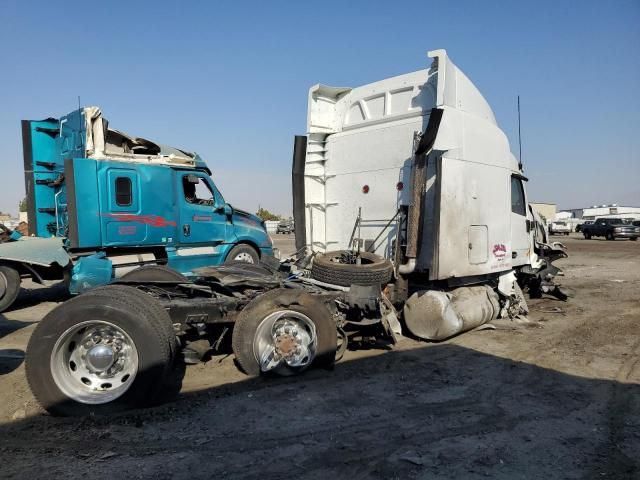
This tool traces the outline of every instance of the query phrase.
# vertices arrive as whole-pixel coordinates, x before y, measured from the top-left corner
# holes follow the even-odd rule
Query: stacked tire
[[[312,278],[325,283],[342,286],[360,285],[363,286],[380,285],[385,284],[391,280],[393,273],[393,265],[389,260],[369,252],[360,252],[360,264],[346,263],[342,260],[351,253],[344,251],[334,251],[318,255],[314,259],[311,274]]]

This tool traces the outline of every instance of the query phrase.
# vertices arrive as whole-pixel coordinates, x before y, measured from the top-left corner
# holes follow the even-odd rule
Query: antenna
[[[521,129],[520,108],[520,97],[518,94],[517,99],[518,121],[518,130],[519,152],[519,168],[522,172],[523,163],[522,162],[522,152],[521,133]]]

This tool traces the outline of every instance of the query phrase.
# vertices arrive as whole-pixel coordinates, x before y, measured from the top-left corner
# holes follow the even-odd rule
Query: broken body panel
[[[272,243],[260,219],[227,204],[212,179],[210,170],[198,155],[112,130],[98,107],[85,107],[60,118],[22,122],[25,180],[30,234],[41,238],[56,237],[63,240],[68,258],[62,266],[73,263],[70,287],[76,293],[119,276],[140,265],[150,263],[164,263],[185,274],[190,274],[194,268],[222,264],[236,244],[245,244],[252,247],[258,256],[272,254]],[[31,264],[35,261],[17,241],[3,244],[0,260]],[[59,263],[60,259],[51,257],[49,264]]]
[[[358,242],[364,249],[376,239],[376,253],[396,260],[396,237],[400,228],[401,244],[405,246],[404,262],[412,262],[411,272],[427,276],[429,280],[445,280],[505,272],[532,261],[531,241],[522,172],[504,133],[498,126],[491,108],[473,84],[451,61],[443,49],[428,53],[434,59],[429,69],[391,78],[353,89],[316,85],[310,89],[307,125],[308,137],[304,167],[304,209],[306,246],[316,252],[353,248]],[[433,126],[435,135],[428,151],[416,155],[418,143],[434,115],[439,117]],[[419,222],[412,235],[411,228],[402,229],[402,214]],[[348,244],[359,210],[362,218],[353,244]]]

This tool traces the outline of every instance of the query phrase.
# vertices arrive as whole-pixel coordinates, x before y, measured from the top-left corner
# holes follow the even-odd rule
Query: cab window
[[[515,177],[511,177],[511,196],[512,212],[522,216],[526,216],[526,210],[524,190],[521,179]]]
[[[206,181],[201,177],[191,174],[189,175],[184,175],[182,180],[184,193],[186,202],[197,205],[214,205],[214,196],[213,192]]]
[[[131,206],[132,202],[132,183],[130,178],[126,177],[117,177],[115,181],[115,190],[116,204],[119,206]]]

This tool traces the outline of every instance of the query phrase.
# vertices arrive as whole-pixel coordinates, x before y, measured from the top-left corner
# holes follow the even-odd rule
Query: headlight
[[[619,232],[622,231],[622,228],[620,227],[616,227],[613,229],[615,232]]]

